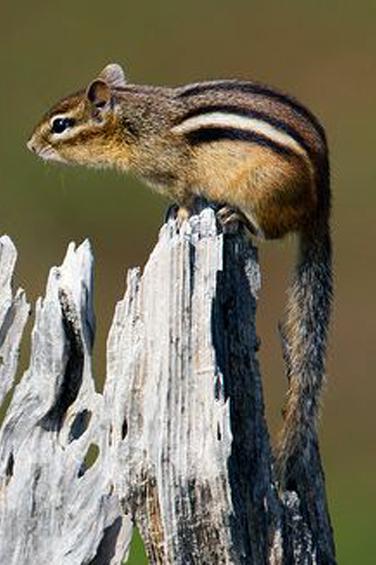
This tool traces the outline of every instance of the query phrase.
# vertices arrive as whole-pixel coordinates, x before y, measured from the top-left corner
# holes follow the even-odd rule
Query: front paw
[[[189,208],[185,206],[180,206],[175,203],[170,206],[167,210],[165,216],[165,222],[172,220],[176,222],[178,229],[180,229],[183,223],[192,215],[193,211]]]
[[[179,206],[175,203],[171,205],[167,208],[167,209],[164,216],[164,221],[165,223],[169,221],[170,220],[176,220],[178,215],[179,210]]]

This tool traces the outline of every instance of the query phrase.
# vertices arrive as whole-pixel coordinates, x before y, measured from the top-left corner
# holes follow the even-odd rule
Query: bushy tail
[[[320,218],[305,232],[300,234],[299,256],[295,274],[289,293],[287,320],[282,329],[283,347],[289,383],[283,428],[277,449],[277,467],[280,484],[283,488],[300,491],[298,482],[309,475],[309,467],[316,455],[317,447],[317,423],[320,397],[325,371],[325,361],[327,337],[332,295],[331,242],[328,218]]]

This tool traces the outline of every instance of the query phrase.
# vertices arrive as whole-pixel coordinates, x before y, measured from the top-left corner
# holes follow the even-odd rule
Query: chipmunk
[[[315,438],[319,400],[324,374],[327,336],[332,290],[330,220],[330,186],[327,142],[323,127],[310,111],[295,99],[273,88],[252,82],[229,80],[204,82],[173,88],[128,84],[121,66],[111,63],[84,89],[63,99],[49,110],[34,131],[27,147],[43,159],[97,167],[112,167],[135,174],[178,203],[180,220],[190,214],[195,198],[201,197],[219,204],[225,221],[239,214],[256,234],[268,239],[281,238],[292,231],[299,236],[299,255],[294,278],[289,293],[287,318],[282,332],[289,384],[282,432],[276,456],[280,482],[287,488],[296,488],[302,465],[309,466],[308,439]]]

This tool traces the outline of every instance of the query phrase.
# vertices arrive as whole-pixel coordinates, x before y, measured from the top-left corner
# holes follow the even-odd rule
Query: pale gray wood
[[[4,236],[0,238],[0,406],[6,395],[12,386],[17,367],[19,348],[24,328],[29,312],[29,305],[27,304],[24,291],[20,288],[14,295],[11,287],[13,273],[17,256],[16,248],[8,236]]]
[[[324,533],[309,522],[310,501],[326,493],[312,481],[313,489],[302,501],[295,492],[279,492],[273,470],[273,461],[264,414],[262,388],[257,359],[258,340],[255,329],[256,298],[261,284],[256,251],[240,231],[224,235],[217,225],[214,212],[209,206],[180,227],[171,219],[161,229],[158,241],[142,273],[138,268],[128,271],[126,295],[117,305],[107,344],[107,376],[103,395],[95,393],[91,365],[94,319],[92,304],[92,255],[87,241],[77,249],[71,243],[62,266],[50,271],[45,298],[38,301],[33,335],[30,366],[15,391],[0,434],[0,563],[119,564],[128,552],[134,522],[141,531],[150,562],[168,564],[281,564],[335,563],[330,524]],[[94,465],[85,471],[83,461],[91,443],[97,445],[100,453]],[[326,519],[325,500],[314,502]],[[313,467],[312,476],[321,470]]]
[[[271,459],[263,413],[260,378],[255,353],[257,342],[254,331],[255,299],[261,281],[255,253],[239,235],[223,237],[217,230],[213,211],[208,209],[195,217],[178,232],[174,223],[170,222],[162,228],[157,246],[152,253],[142,276],[139,270],[131,271],[128,277],[128,289],[124,301],[118,305],[108,343],[108,366],[105,398],[115,411],[114,431],[120,439],[122,425],[124,440],[119,444],[116,477],[118,491],[124,493],[123,508],[134,515],[145,541],[150,560],[159,563],[266,563],[269,551],[269,540],[279,536],[281,517],[271,476]],[[233,262],[225,267],[224,260]]]
[[[32,339],[30,366],[16,388],[0,432],[0,562],[8,565],[49,564],[57,565],[89,563],[119,563],[129,547],[132,527],[128,519],[123,516],[111,480],[111,447],[108,441],[107,418],[103,411],[103,397],[95,392],[91,369],[91,356],[94,321],[92,302],[92,256],[89,244],[86,242],[77,249],[71,244],[61,267],[52,269],[48,279],[45,298],[38,300]],[[85,471],[85,456],[91,444],[99,446],[99,455],[93,466]]]

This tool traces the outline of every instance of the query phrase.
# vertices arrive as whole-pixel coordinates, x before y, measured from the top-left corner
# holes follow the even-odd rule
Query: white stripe
[[[301,154],[306,155],[306,151],[293,137],[286,133],[279,130],[265,121],[235,114],[219,112],[213,112],[189,118],[171,129],[174,133],[183,134],[194,131],[206,126],[217,127],[225,127],[235,128],[260,134],[279,144],[292,149]]]

